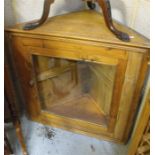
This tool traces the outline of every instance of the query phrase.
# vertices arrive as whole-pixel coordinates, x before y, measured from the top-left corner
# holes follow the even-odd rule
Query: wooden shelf
[[[42,110],[43,110],[56,115],[67,117],[74,119],[78,119],[92,123],[105,126],[108,124],[106,118],[109,114],[110,110],[110,105],[112,96],[113,88],[115,73],[115,67],[106,65],[87,62],[75,61],[45,57],[40,56],[38,57],[34,57],[34,63],[35,65],[39,96],[40,96],[41,106]]]
[[[50,107],[50,106],[43,110],[47,110],[47,111],[57,115],[59,115],[72,118],[74,119],[78,119],[90,122],[101,125],[105,126],[107,124],[105,115],[101,112],[100,108],[98,107],[93,99],[90,95],[80,95],[82,96],[77,96],[77,97],[71,100],[64,103],[63,102],[60,104],[55,104],[55,105]],[[61,100],[58,101],[61,102]]]

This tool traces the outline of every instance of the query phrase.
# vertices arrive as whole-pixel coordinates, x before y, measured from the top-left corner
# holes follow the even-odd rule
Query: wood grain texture
[[[123,86],[122,94],[121,95],[119,111],[117,120],[117,124],[115,128],[115,135],[122,137],[123,137],[123,135],[126,131],[125,125],[131,123],[127,121],[127,120],[129,116],[129,112],[130,110],[132,111],[133,109],[133,107],[131,105],[133,96],[137,81],[141,64],[142,62],[142,57],[143,55],[139,53],[129,53],[129,57],[127,65],[126,73],[125,74],[125,78]],[[133,111],[132,113],[131,111],[130,116],[133,115]],[[136,103],[136,105],[139,104],[134,102],[133,104],[135,105]]]
[[[74,12],[69,14],[63,15],[58,16],[50,18],[45,24],[38,28],[30,31],[25,31],[22,29],[24,24],[25,23],[17,25],[11,29],[5,29],[8,31],[27,34],[33,34],[44,35],[62,37],[67,38],[71,38],[83,40],[90,40],[99,42],[103,42],[113,44],[117,44],[127,46],[143,47],[146,48],[149,46],[149,41],[132,30],[115,22],[114,25],[116,25],[118,29],[119,29],[127,33],[131,36],[134,36],[134,39],[131,39],[131,42],[123,42],[118,39],[114,37],[112,32],[110,32],[105,23],[101,14],[94,11],[88,10],[89,11]]]
[[[101,110],[105,115],[109,115],[110,113],[110,107],[112,99],[114,83],[116,68],[116,66],[109,66],[94,64],[90,64],[89,66],[91,70],[92,70],[94,74],[93,75],[92,86],[91,93],[93,97],[96,101],[96,102]]]
[[[104,138],[122,143],[126,142],[129,136],[137,107],[141,89],[143,84],[146,73],[149,54],[149,41],[131,30],[120,25],[119,27],[135,37],[130,43],[121,42],[115,38],[104,25],[103,20],[101,15],[92,11],[83,11],[55,17],[50,19],[43,26],[29,32],[21,30],[22,23],[11,29],[6,30],[12,37],[11,41],[12,45],[14,58],[23,89],[28,110],[29,116],[31,119],[42,123],[66,129],[67,130],[93,136],[99,138]],[[41,106],[41,101],[39,95],[37,76],[49,72],[49,59],[58,60],[55,64],[59,69],[53,71],[56,76],[56,71],[61,71],[60,62],[65,59],[76,64],[70,71],[80,89],[73,91],[70,86],[65,86],[66,84],[65,79],[69,79],[70,75],[64,75],[59,72],[59,74],[65,78],[61,80],[56,79],[60,76],[46,78],[39,82],[44,86],[43,92],[47,95],[46,99],[48,99],[48,92],[57,88],[62,91],[56,91],[59,97],[63,98],[62,92],[74,92],[77,94],[82,94],[83,97],[78,99],[71,93],[70,96],[75,101],[63,104],[66,99],[48,102],[47,107],[43,108]],[[90,78],[85,79],[87,83],[91,84],[92,91],[88,91],[88,95],[81,91],[85,84],[80,81],[79,74],[79,69],[75,70],[80,66],[77,62],[83,62],[86,71],[90,72],[88,78],[91,74],[94,82],[90,82]],[[33,57],[40,57],[41,59],[35,65]],[[61,81],[54,85],[46,81]],[[101,93],[106,90],[105,96]],[[99,82],[95,85],[96,78]],[[86,109],[84,114],[82,107]],[[91,30],[95,27],[95,31]],[[83,75],[87,75],[85,71]],[[101,92],[97,95],[97,91]]]
[[[141,92],[144,85],[145,80],[147,76],[148,70],[149,69],[148,66],[148,54],[149,56],[148,52],[150,51],[147,51],[143,56],[141,61],[141,65],[140,67],[138,76],[136,86],[134,92],[133,98],[131,102],[131,106],[132,108],[130,109],[130,113],[131,112],[135,113],[138,107],[138,105],[140,97]],[[124,135],[124,139],[128,140],[128,136],[127,136],[130,132],[131,131],[131,127],[134,126],[134,120],[133,122],[135,115],[133,114],[132,116],[128,118],[128,122],[132,122],[130,123],[128,123],[126,127],[127,129],[125,134]]]

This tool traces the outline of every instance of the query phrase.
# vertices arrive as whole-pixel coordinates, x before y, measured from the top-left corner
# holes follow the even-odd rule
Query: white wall
[[[145,36],[149,38],[150,36],[149,32],[150,30],[150,23],[149,14],[150,6],[149,8],[150,2],[149,0],[110,0],[112,6],[112,10],[113,18],[114,18],[124,24],[134,29]],[[44,0],[4,0],[5,4],[5,24],[6,26],[15,24],[15,23],[28,21],[34,19],[40,18],[41,14],[42,14],[43,4]],[[62,14],[68,12],[84,9],[85,7],[84,1],[83,3],[82,0],[55,0],[55,3],[51,6],[50,15],[51,16]],[[99,10],[101,9],[96,9]]]
[[[126,24],[124,21],[124,25],[125,24],[137,31],[145,36],[149,38],[150,36],[150,1],[148,0],[120,0],[125,4],[121,6],[120,5],[120,10],[121,8],[122,12],[126,18],[127,19]],[[115,10],[114,6],[117,6],[118,4],[118,0],[111,0],[113,7],[114,8],[113,11],[114,18],[115,18],[120,21],[123,21],[121,17],[117,15],[118,10]],[[116,16],[115,14],[116,12]]]
[[[112,12],[113,18],[125,25],[126,25],[134,29],[135,30],[148,38],[150,37],[150,2],[149,0],[110,0],[112,9]],[[101,9],[97,8],[97,11],[98,9],[101,13]]]
[[[39,19],[41,17],[42,13],[44,0],[4,0],[5,10],[5,25],[7,26],[12,25],[15,23],[23,22],[28,21],[35,19]],[[51,6],[50,12],[50,16],[54,16],[60,14],[61,14],[78,10],[84,9],[85,7],[84,2],[83,4],[82,0],[55,0],[55,1]]]

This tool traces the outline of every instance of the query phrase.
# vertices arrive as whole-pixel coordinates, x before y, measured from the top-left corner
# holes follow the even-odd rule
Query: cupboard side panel
[[[148,58],[149,52],[147,52],[143,55],[141,67],[140,68],[137,82],[133,97],[132,101],[131,102],[131,107],[133,108],[131,108],[129,113],[135,112],[137,110],[139,98],[140,98],[141,91],[145,83],[145,82],[147,75],[147,74],[149,67],[148,62],[149,64],[149,60]],[[133,120],[135,115],[134,114],[132,115],[128,118],[127,122],[131,122],[129,123],[127,123],[125,128],[126,130],[126,132],[124,132],[124,136],[123,138],[127,141],[129,136],[128,135],[130,134],[131,128],[134,124]]]
[[[119,139],[121,139],[124,141],[126,140],[123,138],[124,134],[126,131],[126,125],[131,123],[132,122],[128,122],[128,118],[134,115],[135,111],[132,107],[132,101],[133,97],[137,82],[140,70],[141,64],[142,64],[143,54],[139,53],[130,53],[129,51],[129,56],[126,73],[125,74],[125,80],[123,85],[123,89],[121,97],[119,110],[117,118],[117,121],[115,129],[114,136]],[[134,104],[138,104],[136,101]]]
[[[29,53],[29,52],[25,46],[24,47],[21,41],[21,38],[17,37],[13,37],[11,42],[13,50],[13,56],[15,63],[17,71],[20,81],[21,87],[22,85],[23,93],[24,98],[25,96],[26,105],[28,112],[28,113],[30,117],[34,117],[38,115],[40,113],[39,106],[35,106],[37,101],[37,92],[34,87],[35,86],[30,84],[32,83],[30,82],[33,78],[32,73],[32,64],[31,59]]]

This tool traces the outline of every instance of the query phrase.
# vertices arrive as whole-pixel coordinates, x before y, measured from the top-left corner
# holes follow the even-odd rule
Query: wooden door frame
[[[121,95],[123,84],[125,78],[125,74],[127,63],[127,61],[125,60],[114,58],[113,58],[106,56],[104,58],[102,54],[102,56],[101,63],[107,65],[115,65],[116,67],[115,79],[114,86],[112,102],[111,104],[112,108],[110,109],[110,113],[108,119],[109,123],[108,124],[108,132],[112,133],[114,131],[117,119],[118,112]],[[34,47],[29,47],[27,51],[27,57],[29,60],[28,62],[32,63],[28,65],[32,66],[30,67],[32,68],[31,77],[35,77],[35,74],[33,68],[32,55],[49,56],[47,57],[63,58],[74,60],[90,60],[90,62],[96,62],[91,60],[91,59],[93,56],[91,54],[91,58],[81,52],[82,53],[78,53],[80,56],[74,55],[74,52],[72,51],[63,51],[50,52],[52,51],[51,49]],[[31,112],[30,114],[32,117],[34,113],[38,110],[37,113],[39,115],[44,113],[42,112],[41,111],[40,103],[39,101],[39,97],[36,97],[35,106],[36,104],[35,112]],[[35,86],[30,88],[33,88],[32,92],[36,92],[34,91],[38,92],[36,84],[36,82],[35,81]],[[96,56],[96,54],[93,55]],[[98,55],[97,55],[98,57],[100,56]],[[32,78],[33,80],[35,79],[33,78]],[[34,93],[30,93],[32,94]]]

